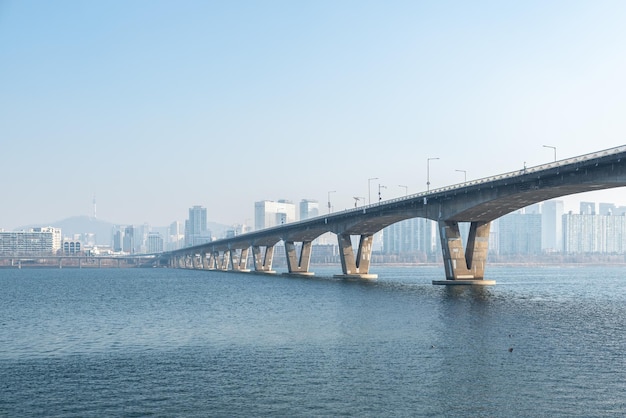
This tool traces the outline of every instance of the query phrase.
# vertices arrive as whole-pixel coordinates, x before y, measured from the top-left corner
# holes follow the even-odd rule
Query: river
[[[487,279],[498,281],[495,287],[433,286],[430,281],[444,277],[442,267],[372,267],[379,277],[376,281],[332,279],[338,268],[316,268],[316,277],[304,278],[165,269],[0,269],[0,416],[360,416],[507,416],[626,416],[626,266],[532,267],[488,266]]]

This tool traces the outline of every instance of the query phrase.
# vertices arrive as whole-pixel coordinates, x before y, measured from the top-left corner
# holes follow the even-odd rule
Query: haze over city
[[[191,2],[77,2],[0,1],[0,137],[3,177],[0,228],[9,229],[28,224],[49,222],[75,215],[92,215],[94,194],[97,200],[97,218],[116,223],[164,225],[186,218],[189,206],[207,206],[209,220],[223,224],[252,223],[255,200],[318,199],[322,213],[330,195],[334,211],[353,207],[355,197],[376,199],[380,183],[384,200],[426,190],[427,158],[440,158],[430,162],[430,189],[519,169],[561,159],[626,144],[626,58],[623,53],[626,36],[626,3],[618,1],[488,2],[343,1],[339,2]],[[566,198],[566,208],[576,211],[578,200],[626,204],[623,188]]]

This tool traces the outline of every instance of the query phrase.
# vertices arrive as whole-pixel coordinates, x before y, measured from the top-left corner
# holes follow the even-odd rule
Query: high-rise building
[[[563,250],[562,239],[562,218],[564,211],[564,203],[560,200],[551,200],[543,203],[541,213],[541,247],[543,252],[560,252]]]
[[[200,235],[206,233],[207,229],[207,209],[201,206],[197,205],[189,209],[189,216],[186,225],[186,235]]]
[[[422,254],[429,258],[433,254],[434,250],[433,233],[435,230],[434,225],[434,221],[422,218],[413,218],[392,224],[383,230],[383,245],[382,252],[385,254]]]
[[[160,233],[150,232],[147,237],[147,253],[158,253],[163,251],[164,241]]]
[[[498,246],[499,254],[504,255],[529,255],[541,253],[542,237],[541,226],[542,216],[538,213],[526,213],[522,210],[517,212],[508,214],[500,218],[498,223],[499,231],[499,241]]]
[[[315,217],[319,215],[319,204],[317,200],[302,199],[299,204],[300,214],[300,220],[303,220]]]
[[[209,242],[212,240],[210,231],[207,228],[207,209],[201,206],[197,205],[189,209],[189,217],[185,223],[185,246],[194,246]]]
[[[594,202],[580,202],[580,214],[585,215],[595,215],[596,213],[596,203]]]
[[[170,224],[168,229],[167,242],[167,250],[170,251],[179,249],[184,246],[184,240],[185,238],[183,229],[180,221],[175,221]]]
[[[125,253],[134,254],[135,252],[135,228],[131,225],[124,228],[123,242],[122,249]]]
[[[563,216],[563,231],[564,237],[563,241],[564,245],[564,252],[568,254],[583,253],[592,253],[597,252],[597,234],[595,222],[595,215],[589,214],[574,214],[571,212]],[[581,210],[582,212],[582,203]]]
[[[592,253],[607,254],[622,254],[626,252],[626,216],[576,214],[570,213],[563,215],[563,230],[564,252],[568,254]]]
[[[605,216],[610,215],[614,215],[617,209],[614,203],[599,203],[599,210],[598,214],[601,215]]]
[[[296,220],[296,212],[295,205],[291,202],[287,200],[279,200],[278,202],[266,200],[255,202],[255,230],[258,230],[292,222]]]
[[[61,229],[52,227],[45,227],[41,228],[32,228],[28,231],[0,232],[0,254],[22,255],[39,254],[53,254],[62,248],[62,240]]]
[[[112,250],[115,252],[120,252],[123,250],[124,228],[124,227],[119,225],[115,225],[112,230]]]

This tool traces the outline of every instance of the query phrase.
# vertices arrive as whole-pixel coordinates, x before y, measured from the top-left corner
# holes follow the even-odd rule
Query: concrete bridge
[[[140,267],[153,267],[159,256],[158,254],[144,254],[119,256],[101,255],[96,256],[90,255],[62,255],[64,256],[49,254],[23,254],[21,255],[8,255],[0,256],[0,268],[46,268],[55,267],[60,269],[65,268],[117,268]]]
[[[273,273],[272,264],[275,245],[283,240],[287,259],[288,275],[312,275],[310,268],[312,241],[324,233],[333,232],[338,238],[342,271],[337,277],[377,278],[376,274],[369,274],[373,237],[375,233],[396,222],[417,217],[427,218],[437,222],[441,240],[446,280],[432,282],[436,284],[492,284],[496,282],[484,280],[490,225],[492,221],[506,214],[535,203],[571,194],[626,186],[626,145],[576,157],[467,182],[357,208],[266,229],[162,254],[169,267],[265,273]],[[458,222],[470,222],[467,246],[464,250]],[[247,268],[249,249],[252,249],[253,269]],[[353,248],[352,239],[357,236],[357,245]]]

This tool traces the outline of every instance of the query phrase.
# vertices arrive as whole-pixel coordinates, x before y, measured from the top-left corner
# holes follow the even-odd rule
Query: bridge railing
[[[620,153],[626,151],[626,146],[620,146],[604,150],[539,165],[531,167],[523,167],[522,169],[487,177],[468,181],[414,194],[362,206],[357,208],[347,209],[340,213],[352,213],[374,208],[382,204],[386,204],[414,199],[466,187],[519,176],[539,172],[544,170],[566,166],[574,163],[587,161],[602,157]]]

